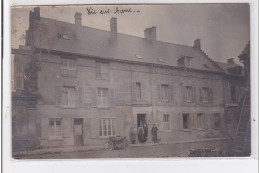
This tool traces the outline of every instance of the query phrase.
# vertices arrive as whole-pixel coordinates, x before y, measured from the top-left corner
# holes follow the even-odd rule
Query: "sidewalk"
[[[51,154],[63,153],[78,152],[86,152],[91,151],[104,150],[104,148],[101,144],[101,146],[71,146],[59,148],[46,148],[38,149],[33,151],[29,151],[13,152],[13,157],[20,156],[36,155]],[[158,145],[169,145],[173,144],[190,143],[204,142],[213,141],[221,141],[230,140],[233,138],[213,138],[209,139],[205,139],[178,141],[169,143],[165,142],[160,142],[160,144],[148,143],[129,144],[129,147],[140,147]]]

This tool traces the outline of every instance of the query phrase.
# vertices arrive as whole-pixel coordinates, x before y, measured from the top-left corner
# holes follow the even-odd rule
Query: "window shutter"
[[[182,92],[181,90],[182,94],[182,99],[184,103],[185,101],[185,86],[182,86]]]
[[[77,90],[77,94],[76,92],[77,96],[77,105],[78,107],[82,107],[83,105],[83,100],[84,96],[83,98],[83,92],[81,87],[78,87]]]
[[[203,126],[206,130],[207,129],[210,127],[211,121],[208,119],[210,119],[210,115],[208,114],[203,114]]]
[[[96,107],[96,88],[91,88],[91,99],[92,107]]]
[[[169,98],[170,96],[169,101],[173,102],[174,101],[174,97],[173,86],[171,84],[169,87],[170,89],[170,91]]]
[[[141,83],[141,98],[142,100],[146,100],[146,88],[144,83]]]
[[[196,102],[196,87],[192,87],[192,94],[193,94],[192,98],[193,100],[191,101]]]
[[[48,118],[41,118],[41,128],[40,126],[41,130],[41,139],[48,139],[49,135],[49,122]]]
[[[157,87],[158,101],[161,101],[161,85],[159,84],[158,83]]]
[[[115,98],[114,93],[114,89],[109,89],[109,96],[110,106],[114,106],[115,104]]]
[[[61,105],[62,101],[62,95],[61,90],[61,86],[56,86],[55,90],[56,90],[55,94],[56,92],[56,105]]]
[[[202,88],[199,88],[200,92],[200,102],[202,102]]]
[[[136,100],[136,85],[135,81],[132,85],[132,99],[135,100]]]
[[[209,88],[209,102],[213,102],[213,89],[211,88]]]

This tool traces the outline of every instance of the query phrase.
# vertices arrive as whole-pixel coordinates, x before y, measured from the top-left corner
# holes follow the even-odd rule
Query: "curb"
[[[14,152],[12,154],[13,157],[26,156],[40,155],[49,154],[66,153],[75,152],[79,152],[94,151],[103,150],[103,146],[94,147],[90,147],[84,146],[81,148],[72,147],[68,148],[45,148],[32,151],[28,151]],[[130,144],[127,146],[132,147],[143,147],[147,146],[164,145],[170,145],[174,144],[191,143],[204,142],[230,140],[234,139],[232,138],[212,138],[210,139],[191,140],[187,141],[180,141],[168,143],[166,142],[162,142],[159,144],[150,143],[138,144]]]

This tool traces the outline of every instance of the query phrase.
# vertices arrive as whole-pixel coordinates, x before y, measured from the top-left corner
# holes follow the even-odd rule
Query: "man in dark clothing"
[[[152,139],[154,143],[158,143],[157,135],[158,129],[154,123],[151,131],[152,131]]]

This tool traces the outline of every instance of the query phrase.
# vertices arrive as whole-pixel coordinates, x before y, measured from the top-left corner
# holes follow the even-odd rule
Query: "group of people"
[[[138,137],[138,141],[141,143],[143,143],[147,141],[148,137],[148,125],[145,123],[141,124],[137,129],[137,131],[136,131],[135,127],[131,127],[130,131],[130,135],[131,143],[134,144],[136,143],[136,133]],[[158,141],[157,135],[158,129],[154,123],[153,126],[151,130],[152,135],[152,139],[154,143],[157,143]]]

